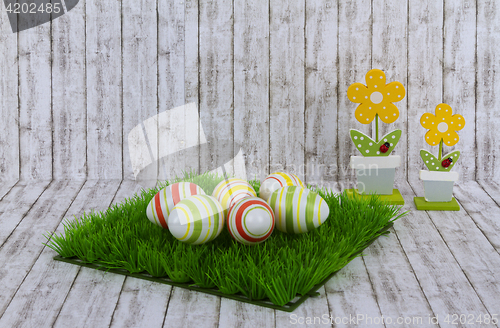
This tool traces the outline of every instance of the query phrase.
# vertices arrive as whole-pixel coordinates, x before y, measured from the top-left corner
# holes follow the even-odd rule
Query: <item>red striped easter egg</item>
[[[183,199],[195,195],[205,195],[205,192],[196,184],[188,182],[180,182],[168,186],[158,192],[149,203],[146,209],[147,216],[150,221],[166,229],[168,229],[167,219],[174,206]]]
[[[226,215],[229,208],[238,201],[244,198],[249,197],[256,197],[257,195],[255,191],[251,185],[246,181],[242,179],[232,178],[228,178],[230,179],[225,179],[218,184],[215,188],[212,195],[214,197],[220,202]]]
[[[257,197],[248,197],[238,201],[229,210],[227,221],[227,228],[233,238],[239,242],[246,245],[254,245],[264,242],[272,234],[275,223],[274,214],[270,206],[263,200]]]
[[[296,186],[300,187],[305,188],[304,184],[302,182],[296,175],[288,173],[280,172],[275,172],[267,177],[262,183],[259,190],[259,197],[267,201],[274,191],[278,190],[280,188],[287,186]]]

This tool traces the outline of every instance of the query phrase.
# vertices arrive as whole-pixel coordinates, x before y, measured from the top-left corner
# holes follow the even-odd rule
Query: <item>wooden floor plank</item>
[[[272,328],[276,327],[275,316],[275,310],[247,303],[237,301],[225,298],[221,298],[219,328],[230,328],[234,327],[249,328],[253,328],[257,327],[262,328]]]
[[[145,280],[127,277],[123,286],[111,323],[111,327],[142,327],[147,328],[162,327],[169,300],[170,293],[172,287],[168,285],[152,282]]]
[[[411,213],[406,219],[397,221],[394,226],[395,230],[425,295],[433,311],[439,318],[440,327],[457,327],[443,322],[447,314],[471,314],[476,317],[487,313],[486,309],[470,283],[467,277],[426,212],[417,211],[413,202],[414,193],[408,183],[400,183],[399,189],[403,195]]]
[[[0,182],[0,202],[6,194],[17,184],[18,180],[16,178],[15,180],[11,180],[5,181]]]
[[[117,317],[122,317],[125,321],[130,320],[135,320],[132,313],[122,312],[123,307],[117,308],[117,305],[126,277],[124,276],[111,273],[99,272],[93,269],[86,268],[82,268],[74,282],[55,323],[54,327],[67,327],[74,324],[75,319],[80,327],[90,327],[107,326],[111,324],[112,318]],[[123,180],[116,194],[113,198],[112,203],[119,203],[139,192],[142,187],[134,181],[130,180]],[[146,298],[152,295],[143,294]],[[124,295],[125,301],[128,295]],[[106,298],[101,296],[106,294]],[[114,310],[118,310],[117,314]]]
[[[59,223],[80,189],[84,181],[76,182],[68,180],[53,182],[53,183],[46,189],[11,235],[0,249],[0,313],[4,312],[19,287],[39,256],[44,246],[46,239],[43,235],[46,231],[50,231],[55,229]]]
[[[386,237],[381,237],[363,252],[363,258],[371,281],[374,289],[381,313],[385,317],[395,321],[400,317],[407,318],[426,318],[433,313],[431,308],[421,288],[403,249],[399,242],[398,238],[393,229],[391,229],[391,234]],[[409,327],[416,326],[412,319],[412,324],[403,324],[397,326],[399,327]],[[432,326],[427,322],[417,325],[423,327]],[[412,218],[411,214],[400,220],[408,220]]]
[[[494,181],[483,181],[479,180],[478,183],[484,190],[495,202],[499,207],[500,205],[500,184]]]
[[[47,187],[51,181],[30,181],[16,184],[2,200],[0,203],[0,247],[4,244],[7,239],[15,229],[35,202]]]
[[[500,294],[500,255],[493,247],[483,233],[478,228],[472,218],[467,213],[465,209],[458,212],[444,211],[427,211],[427,213],[439,231],[440,234],[467,277],[471,284],[490,314],[497,314],[500,304],[498,297]],[[410,183],[417,194],[423,194],[422,184],[420,183]],[[474,194],[475,198],[479,198],[478,194]],[[483,198],[488,196],[483,193]]]
[[[353,325],[351,319],[357,315],[362,314],[368,317],[374,318],[376,317],[380,318],[381,314],[372,285],[362,258],[358,257],[352,261],[327,282],[325,286],[331,316],[334,322],[337,321],[334,327],[383,327],[383,325],[366,324],[366,322],[360,321]]]
[[[168,304],[171,291],[171,286],[154,282],[128,277],[126,277],[117,302],[112,297],[105,300],[112,304],[114,300],[116,306],[112,315],[111,327],[162,327]],[[114,204],[121,202],[126,198],[130,198],[135,194],[140,192],[142,186],[131,180],[124,180],[113,202]],[[117,289],[120,281],[113,281],[113,290]],[[103,306],[99,301],[95,306]]]
[[[309,326],[320,327],[330,327],[331,325],[329,319],[327,321],[329,310],[327,297],[325,287],[321,287],[318,291],[321,295],[309,298],[295,310],[291,313],[276,310],[276,327],[285,327],[289,326],[298,327],[305,327]]]
[[[484,191],[478,183],[472,181],[454,186],[454,195],[460,203],[465,211],[471,216],[477,226],[484,234],[489,241],[498,252],[500,252],[500,209],[493,199]]]
[[[17,327],[22,325],[32,327],[45,327],[53,324],[80,270],[78,266],[53,260],[55,252],[45,246],[40,256],[19,288],[0,321],[0,327]],[[120,180],[87,180],[82,188],[66,213],[65,217],[81,216],[84,211],[97,210],[103,210],[110,204],[120,184]],[[55,232],[59,233],[63,232],[63,225],[59,224]],[[72,327],[76,323],[72,321]]]
[[[180,327],[218,327],[219,323],[219,316],[221,305],[221,298],[218,296],[188,290],[183,288],[173,287],[163,327],[171,327],[175,328]]]

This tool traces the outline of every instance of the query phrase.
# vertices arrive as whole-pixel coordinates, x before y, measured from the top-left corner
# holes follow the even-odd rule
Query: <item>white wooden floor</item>
[[[500,185],[490,182],[468,182],[455,186],[454,193],[462,208],[459,212],[421,212],[415,210],[412,197],[424,195],[419,181],[397,185],[406,200],[405,210],[410,210],[410,214],[396,223],[389,236],[381,238],[365,251],[365,256],[357,258],[342,270],[321,289],[319,297],[310,299],[291,314],[146,281],[98,271],[52,260],[56,253],[43,245],[45,231],[62,230],[61,219],[80,215],[85,211],[106,209],[112,203],[119,202],[141,189],[134,181],[102,180],[73,181],[59,180],[35,182],[2,182],[0,186],[0,327],[253,327],[276,327],[299,326],[303,322],[316,320],[317,325],[336,326],[383,326],[374,324],[384,317],[385,327],[438,327],[429,323],[429,318],[438,316],[439,326],[493,327],[498,325],[475,322],[480,316],[500,314]],[[467,315],[466,320],[476,325],[445,323],[447,314]],[[334,323],[327,322],[326,317],[331,315]],[[406,320],[407,324],[397,324],[398,320]],[[350,319],[360,319],[355,325]],[[334,324],[342,320],[348,324]]]

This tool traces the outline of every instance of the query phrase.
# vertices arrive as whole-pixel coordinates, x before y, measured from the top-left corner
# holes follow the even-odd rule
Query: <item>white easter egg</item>
[[[328,218],[329,212],[328,204],[316,193],[308,189],[295,186],[286,186],[275,191],[268,200],[269,205],[274,210],[276,228],[283,232],[290,233],[303,233],[308,232],[320,226]]]
[[[261,184],[259,191],[259,197],[267,201],[273,192],[283,187],[288,186],[298,186],[304,188],[306,188],[302,182],[296,175],[282,172],[275,172],[267,177]]]
[[[230,208],[227,219],[227,228],[233,238],[239,242],[246,245],[254,245],[264,242],[273,232],[275,223],[274,214],[270,206],[263,200],[257,197],[247,197],[237,202]]]
[[[233,204],[242,199],[248,197],[257,197],[256,193],[252,186],[246,181],[241,179],[233,178],[228,178],[230,179],[225,179],[218,184],[215,188],[212,195],[220,202],[227,216],[227,211]]]
[[[147,216],[150,221],[168,230],[167,219],[174,206],[183,199],[197,194],[205,195],[205,192],[200,187],[193,183],[187,182],[180,182],[168,186],[159,191],[153,198],[147,206],[146,211]]]
[[[195,195],[179,201],[171,212],[168,218],[168,226],[170,231],[175,238],[182,242],[195,245],[199,244],[203,244],[213,240],[221,233],[224,225],[224,218],[223,209],[221,205],[214,197],[205,195]]]

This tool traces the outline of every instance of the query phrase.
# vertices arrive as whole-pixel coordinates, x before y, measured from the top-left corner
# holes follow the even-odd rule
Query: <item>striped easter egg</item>
[[[276,226],[280,231],[288,233],[303,233],[308,232],[318,227],[328,218],[329,212],[329,208],[326,202],[316,193],[308,189],[295,186],[286,186],[275,191],[268,200],[269,205],[273,209],[275,216]]]
[[[218,184],[215,188],[212,195],[220,202],[224,210],[226,215],[228,210],[233,204],[242,199],[248,197],[257,197],[256,193],[252,186],[246,181],[241,179],[233,178],[225,179]]]
[[[287,186],[298,186],[304,188],[306,188],[302,182],[296,175],[282,172],[275,172],[267,177],[261,184],[259,191],[259,197],[267,201],[274,191],[278,190],[280,188]]]
[[[168,222],[169,230],[175,238],[182,242],[195,245],[199,244],[203,244],[213,240],[221,233],[224,225],[224,218],[223,209],[221,205],[214,197],[205,195],[195,195],[181,200],[173,209],[168,218]]]
[[[261,243],[269,237],[274,229],[274,213],[268,204],[260,198],[256,197],[247,197],[235,203],[229,210],[227,221],[227,228],[233,238],[239,242],[246,245],[253,245]]]
[[[187,197],[198,194],[205,195],[205,192],[200,187],[193,183],[185,182],[180,182],[168,186],[158,192],[149,203],[146,209],[147,216],[150,221],[168,230],[167,219],[170,213],[178,202]]]

